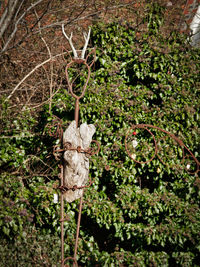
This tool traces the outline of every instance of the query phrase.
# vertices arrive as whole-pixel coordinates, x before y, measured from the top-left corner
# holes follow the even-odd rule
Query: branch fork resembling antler
[[[90,38],[90,34],[91,30],[90,28],[88,34],[84,33],[86,32],[83,33],[85,41],[85,43],[83,49],[81,53],[81,57],[78,57],[77,51],[76,50],[74,46],[72,40],[73,34],[72,32],[69,38],[66,33],[64,28],[64,24],[62,24],[62,31],[64,35],[68,41],[71,47],[74,57],[74,59],[79,59],[84,60],[85,56],[85,54],[88,44]]]

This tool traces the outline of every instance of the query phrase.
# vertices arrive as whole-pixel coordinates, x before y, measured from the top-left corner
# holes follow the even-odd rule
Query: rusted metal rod
[[[187,147],[183,142],[182,140],[181,140],[173,134],[157,126],[152,125],[148,124],[137,124],[131,126],[131,130],[141,129],[145,130],[152,136],[154,145],[154,153],[152,157],[148,160],[144,161],[139,161],[135,159],[129,150],[128,145],[128,138],[130,134],[130,130],[128,130],[128,131],[125,138],[125,148],[130,158],[135,162],[140,164],[144,164],[148,163],[153,160],[156,155],[163,164],[165,164],[164,163],[161,156],[159,156],[158,142],[163,139],[164,141],[165,136],[162,138],[157,142],[155,136],[148,128],[152,128],[159,131],[164,133],[169,137],[176,142],[177,146],[178,144],[182,150],[182,159],[181,163],[183,164],[184,162],[187,158],[191,158],[196,165],[196,169],[192,171],[186,170],[191,174],[197,174],[200,170],[200,163],[194,155]],[[186,155],[185,156],[185,151],[188,154]]]
[[[91,71],[91,67],[94,63],[95,59],[95,48],[94,51],[94,58],[90,64],[88,66],[87,62],[89,55],[90,57],[90,52],[88,55],[85,60],[85,54],[88,44],[90,36],[90,28],[87,35],[84,33],[85,44],[81,54],[81,57],[78,57],[78,54],[74,46],[72,41],[73,33],[69,38],[65,32],[64,25],[62,25],[62,31],[64,35],[68,41],[72,49],[74,56],[74,57],[67,65],[65,70],[69,91],[71,94],[75,99],[75,113],[74,118],[76,122],[76,127],[78,127],[79,117],[79,103],[80,99],[84,96],[90,77]],[[74,253],[74,257],[72,258],[73,257],[64,258],[64,196],[64,192],[65,191],[61,190],[65,188],[64,180],[64,166],[62,163],[61,174],[61,187],[60,185],[61,193],[61,266],[64,267],[64,265],[65,261],[69,260],[73,260],[73,267],[78,266],[76,257],[77,257],[78,242],[80,229],[80,225],[81,217],[83,202],[83,194],[81,198],[80,197],[79,211],[77,223],[76,239],[75,244]],[[73,81],[71,84],[68,72],[69,67],[74,64],[76,64],[81,65],[81,64],[85,65],[88,71],[88,73],[86,81],[83,87],[82,92],[80,96],[76,95],[73,91]],[[62,140],[62,149],[59,149],[63,152],[65,149],[64,145]],[[82,151],[80,147],[79,151],[77,147],[77,152],[81,153]],[[97,143],[98,147],[98,151],[99,150],[99,146]],[[87,151],[84,152],[87,153]],[[91,181],[90,184],[91,186]],[[86,187],[88,186],[83,186]],[[84,195],[84,190],[83,193]]]
[[[79,115],[79,99],[76,99],[75,106],[75,115],[76,127],[78,127]]]
[[[80,198],[79,211],[77,223],[76,239],[75,243],[74,254],[74,258],[73,267],[76,267],[77,263],[77,258],[76,260],[77,255],[78,243],[79,238],[80,226],[81,218],[83,203],[83,196]],[[84,195],[84,192],[83,193]]]
[[[69,88],[69,90],[71,94],[75,99],[75,109],[74,118],[76,122],[76,127],[78,127],[79,119],[79,100],[84,96],[86,89],[90,76],[91,71],[89,66],[84,59],[80,59],[74,58],[66,67],[66,76]],[[77,256],[78,244],[80,228],[81,216],[83,204],[83,195],[80,199],[79,210],[77,224],[76,237],[74,251],[74,257],[69,257],[65,259],[64,258],[64,202],[63,193],[61,190],[61,266],[64,267],[64,264],[66,260],[73,260],[73,267],[77,267],[78,266],[77,261]],[[80,96],[77,96],[73,91],[72,85],[69,78],[68,71],[69,67],[74,63],[87,65],[86,66],[88,70],[88,76],[85,84],[84,84],[82,92]],[[63,187],[64,189],[64,181],[63,168],[62,166],[62,171],[61,188]],[[84,195],[84,190],[83,193]]]
[[[63,191],[61,191],[61,266],[64,267],[64,200]],[[64,186],[64,181],[63,168],[63,164],[61,167],[61,186]]]
[[[83,195],[80,200],[79,209],[77,225],[76,237],[74,251],[74,256],[73,267],[76,267],[77,265],[76,259],[78,246],[79,233],[80,229],[80,225],[82,209],[83,197]],[[76,98],[75,107],[75,115],[76,127],[78,127],[79,117],[79,98]],[[84,195],[84,190],[83,193]]]

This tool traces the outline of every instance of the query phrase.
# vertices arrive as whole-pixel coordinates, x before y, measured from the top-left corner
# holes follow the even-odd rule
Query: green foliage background
[[[199,89],[200,51],[190,47],[185,36],[174,32],[169,36],[164,36],[159,29],[162,24],[162,8],[154,4],[144,20],[147,27],[146,33],[141,33],[126,23],[115,22],[108,25],[100,24],[94,26],[92,30],[92,46],[96,47],[97,57],[85,97],[81,100],[80,113],[80,122],[94,123],[97,127],[95,139],[101,143],[100,155],[91,157],[90,175],[94,180],[93,184],[85,193],[79,244],[78,260],[79,266],[198,266],[198,259],[200,248],[200,226],[199,193],[200,181],[197,174],[193,175],[186,171],[185,167],[188,162],[193,166],[190,158],[182,162],[182,150],[168,138],[163,139],[164,135],[153,129],[157,141],[162,138],[162,147],[159,151],[160,157],[155,157],[150,163],[141,165],[134,162],[127,154],[124,143],[127,132],[131,133],[131,125],[142,123],[158,126],[180,137],[184,143],[195,155],[199,160]],[[8,120],[12,116],[8,103],[4,102],[1,116],[2,136],[0,140],[1,154],[0,162],[1,168],[0,193],[0,220],[1,238],[0,253],[2,266],[59,266],[60,254],[60,241],[59,204],[53,204],[53,193],[57,192],[56,187],[59,181],[57,177],[59,171],[58,164],[52,156],[52,146],[59,142],[49,136],[46,124],[52,122],[54,115],[62,119],[66,127],[73,118],[74,102],[64,87],[53,99],[51,114],[48,105],[44,106],[39,115],[35,117],[27,110],[17,116],[12,123]],[[73,255],[73,250],[79,201],[70,204],[66,202],[65,209],[68,219],[65,223],[65,248],[66,256]],[[136,139],[143,144],[152,143],[151,137],[146,130],[137,130]],[[152,145],[148,150],[141,146],[147,160],[153,155]],[[77,86],[81,88],[84,82],[84,76],[78,80]],[[137,150],[136,159],[142,160],[144,156]],[[46,173],[42,177],[39,173]]]

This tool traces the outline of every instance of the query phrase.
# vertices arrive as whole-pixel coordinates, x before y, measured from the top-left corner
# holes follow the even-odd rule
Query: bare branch
[[[78,58],[78,56],[75,48],[74,47],[74,46],[72,42],[73,32],[72,34],[71,32],[70,39],[65,32],[64,28],[64,24],[62,24],[62,31],[64,35],[68,41],[72,49],[74,56],[74,58]]]
[[[72,23],[92,17],[95,17],[93,16],[98,15],[107,10],[112,10],[120,8],[127,7],[135,3],[135,0],[129,3],[121,4],[105,8],[102,8],[101,10],[93,12],[84,16],[80,17],[73,18],[68,20],[64,20],[60,21],[41,27],[41,30],[44,30],[53,27],[57,27],[62,25],[63,24],[68,24]],[[36,33],[34,34],[38,33],[38,30],[33,32]]]
[[[52,0],[49,0],[47,5],[45,9],[42,14],[41,14],[37,20],[30,28],[30,32],[31,31],[30,33],[26,27],[26,32],[21,38],[18,42],[14,43],[13,45],[6,49],[7,50],[13,49],[13,48],[17,47],[26,40],[26,38],[30,37],[33,32],[33,28],[38,24],[47,12],[49,8],[49,6]],[[19,7],[18,10],[17,9],[15,17],[12,21],[13,25],[15,20],[16,22],[17,17],[17,13],[19,13]],[[23,1],[19,4],[22,6],[24,0],[20,0]],[[0,54],[2,53],[1,51]],[[40,33],[40,30],[39,31]]]
[[[5,52],[5,51],[12,40],[13,39],[18,28],[18,25],[25,15],[33,8],[37,5],[41,3],[44,0],[38,0],[38,1],[32,4],[31,5],[18,19],[15,24],[13,32],[11,33],[3,48],[2,49],[1,53]]]
[[[15,16],[13,20],[16,21],[18,15],[22,7],[22,5],[23,5],[25,0],[21,0],[20,4],[16,12],[15,11]]]
[[[52,58],[52,56],[49,46],[48,46],[46,41],[45,40],[42,36],[40,28],[41,28],[39,17],[36,10],[34,10],[38,23],[39,32],[42,40],[44,43],[46,47],[49,54],[50,58]]]
[[[86,50],[88,45],[89,40],[91,31],[91,28],[89,28],[89,31],[87,36],[85,32],[84,33],[85,44],[81,54],[81,58],[84,59]]]
[[[0,20],[0,38],[2,38],[2,37],[9,25],[14,14],[15,10],[16,7],[19,1],[20,0],[9,0],[7,5],[4,11]]]
[[[50,63],[50,69],[51,71],[49,84],[50,94],[49,108],[49,112],[50,114],[52,103],[53,87],[53,61],[51,60]],[[41,31],[40,32],[40,34],[41,38],[45,45],[49,54],[50,60],[51,58],[52,60],[52,54],[50,49],[46,41],[42,36]],[[37,18],[38,21],[38,25],[39,29],[40,29],[40,25],[41,27],[39,17],[36,10],[35,9],[35,14]]]
[[[52,57],[51,57],[39,64],[26,75],[15,87],[7,98],[6,100],[10,99],[15,92],[24,81],[33,73],[39,68],[41,67],[52,60],[53,60],[57,57],[64,55],[62,54],[67,54],[67,52],[59,54],[58,54]]]

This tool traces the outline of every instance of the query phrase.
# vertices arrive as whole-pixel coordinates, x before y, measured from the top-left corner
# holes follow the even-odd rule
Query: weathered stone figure
[[[85,186],[88,180],[89,170],[89,159],[87,154],[83,152],[79,152],[75,150],[67,150],[64,154],[64,186],[68,188],[78,187]],[[63,139],[64,143],[70,143],[72,148],[80,147],[85,150],[89,148],[93,136],[95,132],[95,126],[91,124],[89,125],[86,123],[81,124],[79,129],[76,126],[76,122],[72,121],[71,123],[64,133]],[[83,189],[76,189],[74,190],[70,189],[65,192],[64,197],[65,201],[71,202],[79,198],[83,195]]]

